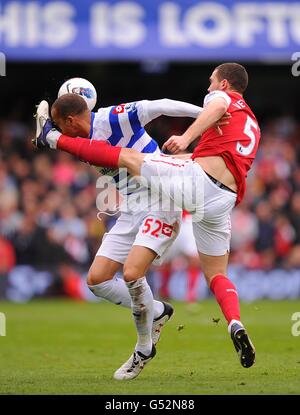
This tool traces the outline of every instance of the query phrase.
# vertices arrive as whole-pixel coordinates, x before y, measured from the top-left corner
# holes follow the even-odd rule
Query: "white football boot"
[[[135,350],[128,360],[114,373],[114,379],[119,380],[130,380],[136,378],[140,373],[148,362],[153,359],[156,354],[156,349],[153,344],[150,355],[146,356],[140,352]]]
[[[36,121],[36,132],[35,137],[31,142],[38,148],[56,148],[57,141],[60,135],[61,135],[53,126],[49,112],[49,105],[47,101],[43,100],[37,107],[37,111],[35,115]],[[51,130],[53,134],[48,134]]]

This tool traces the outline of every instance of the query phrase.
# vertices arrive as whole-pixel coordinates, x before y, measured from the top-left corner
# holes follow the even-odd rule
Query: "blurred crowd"
[[[66,153],[51,151],[37,151],[31,145],[32,130],[27,124],[7,118],[0,122],[0,274],[6,274],[16,265],[29,264],[36,269],[51,271],[62,280],[67,276],[69,284],[68,290],[72,290],[72,274],[86,272],[101,242],[102,236],[113,223],[116,218],[102,215],[100,221],[97,217],[96,199],[97,195],[96,181],[98,177],[96,169],[74,159]],[[232,213],[232,243],[231,262],[251,269],[300,268],[300,123],[288,115],[262,123],[262,139],[256,161],[249,175],[246,197],[242,204]],[[172,120],[163,118],[152,124],[148,130],[156,140],[159,136],[167,139],[170,135],[182,132],[186,126],[186,120],[180,119]]]
[[[232,250],[231,261],[242,265],[248,268],[269,270],[278,267],[290,269],[295,268],[300,268],[300,123],[290,116],[286,115],[266,123],[262,125],[262,137],[261,142],[256,160],[247,180],[247,190],[245,199],[238,208],[232,212]]]

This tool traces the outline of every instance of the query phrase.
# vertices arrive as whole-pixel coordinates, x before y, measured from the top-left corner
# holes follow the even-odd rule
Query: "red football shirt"
[[[222,126],[223,135],[220,135],[214,127],[210,128],[203,133],[198,145],[193,152],[192,159],[199,157],[212,156],[222,156],[226,165],[233,175],[236,181],[238,191],[236,205],[240,202],[245,194],[247,174],[255,157],[260,139],[260,130],[255,116],[241,95],[234,92],[214,91],[207,95],[204,101],[204,105],[217,96],[221,96],[230,104],[227,110],[231,115],[228,125]]]

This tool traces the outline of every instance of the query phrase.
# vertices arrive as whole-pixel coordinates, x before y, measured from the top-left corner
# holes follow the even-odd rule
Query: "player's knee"
[[[110,275],[110,273],[104,271],[98,268],[91,266],[88,273],[87,278],[87,283],[89,286],[96,285],[111,279],[113,278],[113,275]]]
[[[127,265],[125,262],[123,272],[123,277],[126,282],[130,282],[142,277],[140,274],[139,268],[133,265]]]

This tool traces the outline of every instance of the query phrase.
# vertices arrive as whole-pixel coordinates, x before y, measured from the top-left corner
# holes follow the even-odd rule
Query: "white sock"
[[[52,149],[56,149],[57,146],[57,142],[60,136],[62,135],[61,132],[58,131],[54,129],[55,130],[50,130],[46,137],[46,139]]]
[[[131,308],[131,298],[127,287],[123,279],[115,277],[114,278],[101,283],[96,285],[88,285],[89,289],[92,291],[95,296],[105,299],[115,304],[120,305],[124,307]]]
[[[233,324],[237,323],[241,326],[243,327],[243,325],[240,321],[236,320],[232,319],[234,320],[231,320],[228,326],[228,332],[231,333],[231,328]]]
[[[138,334],[138,340],[135,348],[142,353],[147,356],[151,353],[152,347],[152,339],[153,309],[153,297],[152,292],[147,282],[145,277],[144,277],[137,280],[126,283],[132,300],[132,312]]]
[[[153,307],[154,315],[154,319],[158,318],[164,311],[164,305],[161,301],[153,300]]]
[[[118,305],[120,305],[124,307],[131,308],[131,297],[129,293],[128,288],[124,280],[120,278],[115,277],[112,279],[96,285],[90,285],[88,286],[95,296],[106,299],[106,300]],[[163,303],[159,301],[153,300],[154,320],[158,317],[163,313],[164,309]],[[147,281],[144,282],[148,285]]]

